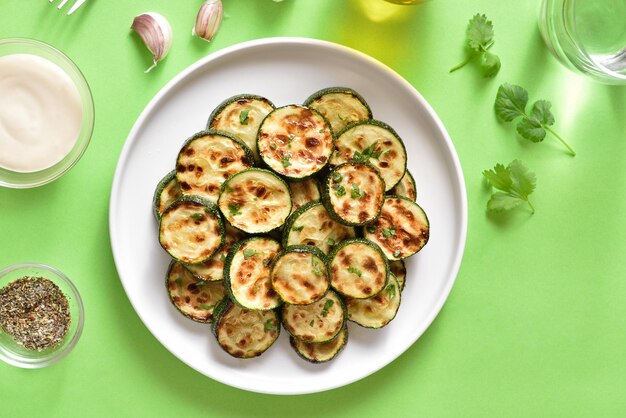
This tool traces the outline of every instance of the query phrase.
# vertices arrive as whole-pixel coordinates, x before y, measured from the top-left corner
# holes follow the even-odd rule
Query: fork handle
[[[77,0],[68,12],[67,15],[70,15],[79,8],[82,4],[86,2],[86,0]]]

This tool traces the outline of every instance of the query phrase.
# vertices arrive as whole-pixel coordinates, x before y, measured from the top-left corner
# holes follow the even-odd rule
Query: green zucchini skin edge
[[[284,248],[288,247],[287,243],[289,234],[297,218],[312,207],[323,204],[318,200],[306,203],[289,215],[283,227],[282,243],[281,243]]]
[[[398,304],[398,308],[394,314],[394,315],[388,322],[383,325],[379,327],[375,327],[363,325],[360,323],[348,318],[347,320],[361,327],[369,329],[380,329],[385,327],[386,326],[395,319],[396,316],[402,302],[401,290],[399,289],[399,285],[393,274],[390,274],[390,280],[394,280],[398,290],[396,291],[400,294],[397,296],[401,299],[400,300]],[[347,307],[346,310],[347,312]]]
[[[349,222],[343,219],[338,215],[333,206],[330,199],[331,187],[329,184],[335,171],[347,165],[358,166],[358,165],[367,166],[373,168],[376,175],[382,182],[384,186],[385,183],[380,174],[379,169],[368,163],[345,162],[334,167],[327,175],[323,183],[321,196],[321,200],[330,217],[337,222],[347,226],[357,227],[366,225],[375,221],[380,216],[385,199],[384,189],[383,192],[383,197],[375,215],[371,220],[361,223],[359,222],[355,223]]]
[[[364,244],[377,251],[377,252],[382,258],[385,264],[385,283],[380,291],[364,298],[356,298],[350,295],[349,297],[353,299],[366,299],[375,296],[381,292],[387,285],[391,274],[388,260],[379,246],[375,243],[364,238],[357,237],[344,240],[335,245],[327,257],[328,259],[328,267],[331,279],[331,288],[342,297],[344,295],[332,286],[332,271],[330,268],[331,263],[339,251],[346,246],[353,243]]]
[[[176,170],[172,170],[161,179],[156,187],[155,192],[153,198],[153,212],[157,221],[160,221],[161,215],[158,209],[159,204],[161,195],[164,189],[172,180],[176,179]]]
[[[217,325],[219,321],[227,309],[233,305],[233,302],[227,296],[219,303],[214,307],[213,316],[213,321],[211,324],[211,331],[217,340]]]
[[[183,149],[185,149],[189,144],[198,139],[206,136],[213,135],[225,137],[233,141],[243,148],[246,155],[247,159],[246,163],[253,166],[255,162],[254,154],[246,144],[241,139],[234,135],[228,132],[219,130],[211,129],[207,129],[202,131],[197,132],[186,140],[181,147],[176,159],[177,164]]]
[[[220,195],[218,199],[217,207],[220,212],[219,205],[220,200],[225,189],[230,180],[242,174],[252,171],[256,172],[260,172],[271,175],[280,181],[285,187],[290,198],[289,202],[289,213],[293,205],[291,199],[291,193],[289,189],[288,183],[284,179],[284,178],[275,172],[269,169],[254,167],[250,167],[239,172],[233,175],[223,182],[220,188]],[[261,231],[253,233],[241,230],[241,229],[231,224],[227,217],[224,214],[223,219],[232,227],[237,230],[249,235],[255,236],[264,234],[268,234],[281,229],[285,224],[290,215],[289,214],[287,218],[284,223],[272,229],[265,231]]]
[[[329,165],[330,159],[335,150],[335,142],[336,136],[329,122],[320,112],[302,105],[296,104],[289,104],[287,105],[276,108],[266,116],[260,123],[256,138],[257,148],[259,151],[259,157],[261,161],[261,165],[265,168],[286,179],[295,182],[307,180],[317,175],[322,170]],[[263,158],[260,154],[259,141],[259,136],[265,122],[274,112],[289,107],[295,107],[293,106],[300,108],[305,107],[322,118],[331,134],[333,141],[330,154],[326,162],[322,165],[314,172],[302,177],[291,177],[275,172]]]
[[[346,127],[337,134],[336,138],[337,142],[343,134],[351,129],[360,125],[371,125],[379,127],[384,129],[390,132],[399,142],[401,146],[405,156],[404,169],[405,174],[408,158],[408,156],[404,142],[397,132],[390,126],[384,122],[376,119],[369,119],[367,120],[359,121],[346,126]],[[402,178],[401,176],[398,181],[390,187],[387,185],[390,190],[398,184]]]
[[[343,321],[339,331],[333,336],[325,340],[321,341],[317,341],[314,343],[322,343],[327,342],[335,338],[343,329],[347,327],[348,316],[348,312],[347,307],[341,295],[329,286],[328,290],[322,298],[326,297],[330,293],[334,293],[336,297],[339,301],[342,311]],[[284,307],[290,303],[285,302],[278,313],[279,313],[279,319],[285,330],[289,335],[292,338],[298,339],[298,337],[292,335],[288,328],[284,325],[283,320]],[[307,306],[311,304],[305,305],[298,305],[301,306]],[[320,300],[311,303],[315,303]]]
[[[217,206],[212,202],[202,197],[195,195],[184,195],[170,204],[163,213],[164,215],[171,210],[180,204],[186,202],[193,202],[204,206],[206,211],[208,208],[210,214],[215,215],[220,231],[220,244],[212,254],[202,260],[200,260],[196,263],[201,263],[208,260],[210,258],[222,248],[225,242],[225,228],[223,219]],[[159,222],[159,243],[164,250],[177,261],[180,261],[184,266],[185,262],[177,259],[168,252],[162,244],[160,233],[162,219]]]
[[[323,96],[329,94],[334,94],[338,93],[343,94],[347,94],[351,95],[364,105],[367,110],[369,119],[373,119],[373,115],[369,104],[365,100],[359,93],[352,89],[347,87],[330,87],[319,90],[311,95],[304,101],[303,105],[308,106],[314,101]]]
[[[178,312],[187,318],[199,323],[210,324],[214,321],[212,320],[203,321],[193,317],[184,312],[175,304],[170,295],[169,286],[169,279],[170,273],[173,267],[178,261],[176,260],[172,260],[168,266],[167,271],[165,277],[165,284],[166,290],[168,294],[168,298],[171,304],[175,307]],[[215,311],[218,305],[222,303],[227,297],[225,295],[224,299],[216,304],[213,310],[212,317],[214,320],[215,316]]]
[[[398,282],[398,284],[400,284],[399,280],[398,280],[396,275],[392,273],[391,268],[390,262],[393,261],[393,262],[397,262],[401,263],[405,272],[405,277],[403,282],[401,286],[401,291],[403,291],[406,285],[406,276],[408,273],[406,266],[406,265],[403,259],[395,260],[391,260],[387,259],[387,260],[389,267],[389,274],[395,276]]]
[[[417,196],[417,188],[415,180],[411,173],[410,173],[408,169],[405,169],[405,173],[398,183],[394,188],[398,186],[400,182],[404,179],[405,176],[408,176],[413,187],[416,192],[416,198]],[[386,193],[386,197],[389,196],[401,196],[393,193],[393,187],[391,190]],[[411,199],[407,196],[402,196],[408,198],[409,200],[416,201],[413,199]]]
[[[253,94],[239,94],[230,97],[221,102],[211,113],[209,117],[206,125],[207,129],[211,129],[210,127],[214,120],[227,106],[236,101],[244,99],[249,99],[263,101],[270,105],[274,110],[276,107],[273,102],[266,98],[262,96]]]
[[[344,327],[340,331],[334,338],[339,338],[342,333],[345,333],[345,338],[343,344],[337,348],[331,357],[325,360],[321,361],[314,360],[309,358],[304,355],[296,348],[295,343],[297,339],[290,335],[289,340],[290,340],[290,344],[293,349],[299,357],[308,362],[314,364],[320,364],[328,362],[336,358],[339,353],[343,350],[347,343],[349,338],[349,333],[348,328],[344,322]],[[306,344],[324,344],[322,343],[305,343]]]
[[[274,308],[262,309],[251,308],[244,305],[239,302],[234,295],[231,288],[230,268],[235,255],[239,249],[249,241],[261,239],[268,240],[275,242],[281,247],[282,247],[279,241],[273,238],[265,236],[252,236],[236,243],[233,246],[229,252],[224,262],[224,277],[226,290],[232,302],[242,308],[250,310],[272,310],[277,308],[283,303],[282,299],[280,304]],[[270,264],[270,273],[273,261]]]

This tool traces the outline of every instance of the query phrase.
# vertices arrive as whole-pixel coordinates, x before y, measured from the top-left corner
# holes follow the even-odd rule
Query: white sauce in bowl
[[[0,57],[0,167],[17,172],[36,172],[50,167],[62,160],[72,149],[80,135],[82,120],[82,106],[80,94],[74,82],[59,66],[44,58],[31,54],[13,54]]]

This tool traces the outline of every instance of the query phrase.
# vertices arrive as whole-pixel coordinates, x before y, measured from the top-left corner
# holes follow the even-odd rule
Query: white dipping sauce
[[[59,66],[44,58],[30,54],[14,54],[0,57],[0,167],[19,172],[33,172],[43,170],[61,161],[71,150],[79,137],[82,121],[82,106],[80,94],[74,82]]]

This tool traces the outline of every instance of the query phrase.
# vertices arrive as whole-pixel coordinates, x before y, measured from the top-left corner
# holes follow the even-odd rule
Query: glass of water
[[[542,35],[548,47],[555,56],[568,67],[582,73],[590,76],[601,82],[612,84],[626,84],[626,0],[543,0],[540,12],[539,24]]]

